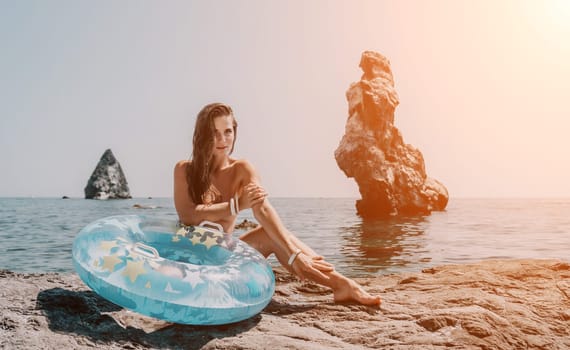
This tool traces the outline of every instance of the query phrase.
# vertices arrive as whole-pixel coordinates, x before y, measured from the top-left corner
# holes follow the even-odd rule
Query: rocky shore
[[[174,349],[364,349],[368,348],[397,349],[570,349],[570,266],[568,262],[553,260],[501,260],[469,265],[453,265],[430,268],[418,273],[393,274],[359,280],[368,291],[382,294],[383,303],[380,308],[333,304],[330,291],[313,284],[300,282],[280,269],[276,270],[277,286],[273,300],[262,313],[248,320],[232,325],[204,327],[175,325],[138,315],[107,302],[89,290],[75,274],[23,274],[0,270],[0,349],[83,349],[92,348],[125,349],[167,348]]]

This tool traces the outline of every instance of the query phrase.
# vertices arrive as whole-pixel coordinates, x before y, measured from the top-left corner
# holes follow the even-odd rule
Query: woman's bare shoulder
[[[255,168],[251,162],[245,159],[240,159],[233,162],[236,170],[236,175],[242,185],[244,185],[248,183],[253,182],[259,183],[259,176]]]
[[[176,173],[181,172],[186,172],[187,167],[191,164],[191,161],[189,160],[181,160],[176,163],[174,170]]]
[[[236,159],[233,164],[233,165],[238,172],[243,173],[248,173],[252,172],[255,173],[255,169],[252,163],[250,162],[246,159]]]

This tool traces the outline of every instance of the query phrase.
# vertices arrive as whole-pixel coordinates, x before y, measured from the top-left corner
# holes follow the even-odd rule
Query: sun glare
[[[558,27],[567,31],[570,29],[570,1],[566,0],[549,0],[545,1],[538,2],[536,3],[546,7],[547,20],[550,20],[552,25]]]
[[[532,1],[520,2],[525,13],[528,23],[533,27],[533,31],[547,44],[552,48],[559,52],[570,52],[570,42],[568,38],[570,35],[570,0],[545,0],[543,1]]]
[[[559,35],[568,34],[570,31],[570,0],[545,0],[541,1],[532,1],[520,2],[524,9],[528,18],[533,24],[549,34],[554,35]]]

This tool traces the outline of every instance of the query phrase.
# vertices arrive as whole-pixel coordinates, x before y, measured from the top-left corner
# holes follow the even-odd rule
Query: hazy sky
[[[390,59],[400,103],[394,120],[407,142],[422,150],[428,174],[446,185],[452,197],[570,197],[570,0],[414,1],[141,1],[0,1],[0,196],[83,196],[83,188],[103,152],[110,147],[124,168],[133,197],[172,196],[172,169],[177,160],[189,158],[194,117],[204,104],[214,101],[228,102],[234,109],[239,125],[235,156],[247,158],[256,166],[271,196],[358,196],[357,186],[337,166],[333,154],[343,134],[347,114],[346,89],[363,74],[358,66],[362,51],[375,50]]]

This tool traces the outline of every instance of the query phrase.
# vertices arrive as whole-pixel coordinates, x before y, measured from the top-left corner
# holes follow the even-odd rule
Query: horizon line
[[[570,199],[570,196],[458,196],[456,197],[449,197],[449,201],[457,199],[502,199],[500,200],[517,199],[522,200],[526,199],[530,200],[543,199]],[[350,199],[357,200],[362,198],[357,197],[339,196],[272,196],[268,198],[279,199]],[[70,196],[0,196],[0,199],[85,199],[87,198],[76,196],[78,197]],[[134,197],[130,198],[120,199],[111,199],[101,200],[99,201],[104,201],[144,199],[173,199],[173,196],[150,196]],[[97,200],[99,199],[89,199],[92,200]]]

